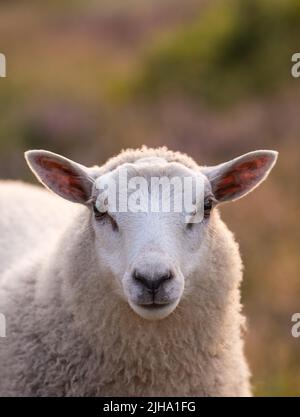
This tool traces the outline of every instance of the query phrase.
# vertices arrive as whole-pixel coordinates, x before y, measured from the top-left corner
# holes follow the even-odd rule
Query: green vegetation
[[[299,48],[300,30],[300,2],[296,0],[231,0],[215,3],[201,14],[194,22],[172,33],[164,41],[159,40],[146,54],[141,71],[132,81],[131,93],[149,99],[169,94],[189,96],[214,105],[235,103],[241,98],[267,94],[274,91],[289,79],[291,63],[291,55]]]

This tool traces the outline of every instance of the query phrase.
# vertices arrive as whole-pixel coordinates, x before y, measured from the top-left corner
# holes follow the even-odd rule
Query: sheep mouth
[[[161,309],[162,308],[170,305],[171,303],[167,302],[169,303],[161,303],[163,304],[155,303],[156,302],[149,304],[139,304],[139,307],[142,307],[149,310]]]
[[[157,310],[162,309],[166,307],[168,307],[173,304],[175,300],[167,300],[169,301],[162,302],[158,302],[154,301],[150,303],[138,303],[137,306],[143,308],[147,310]]]
[[[131,308],[140,316],[145,319],[154,320],[158,320],[162,319],[166,317],[173,312],[177,305],[179,301],[179,299],[175,300],[168,300],[168,302],[155,302],[155,301],[148,303],[135,303],[131,301],[130,304]]]

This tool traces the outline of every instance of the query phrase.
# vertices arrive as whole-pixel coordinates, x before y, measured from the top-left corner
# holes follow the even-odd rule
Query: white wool
[[[20,183],[2,181],[0,185],[0,245],[1,249],[0,276],[0,312],[6,316],[7,338],[0,338],[0,395],[35,396],[121,396],[250,396],[249,373],[243,350],[243,336],[244,318],[241,313],[239,286],[242,278],[242,266],[238,246],[232,234],[221,220],[217,209],[213,210],[204,247],[198,260],[199,266],[189,277],[185,285],[185,291],[178,306],[168,317],[157,321],[145,320],[133,311],[124,297],[112,283],[111,271],[105,268],[99,269],[90,222],[91,214],[87,207],[70,203],[41,188]],[[120,165],[140,160],[142,164],[149,158],[154,163],[176,161],[197,172],[201,168],[187,156],[162,149],[154,150],[144,148],[136,151],[129,150],[110,160],[102,167],[93,167],[95,176],[110,172]]]

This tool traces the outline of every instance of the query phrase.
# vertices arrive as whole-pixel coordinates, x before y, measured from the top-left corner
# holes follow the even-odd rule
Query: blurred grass
[[[279,162],[266,183],[247,198],[222,208],[223,216],[240,243],[245,265],[245,275],[242,290],[244,305],[249,322],[246,349],[253,373],[253,382],[256,395],[300,395],[300,341],[291,337],[291,315],[300,310],[299,294],[300,290],[300,229],[298,225],[300,179],[299,175],[300,157],[299,133],[300,81],[290,76],[291,54],[299,51],[300,29],[300,2],[295,0],[226,0],[222,1],[186,0],[104,1],[65,1],[0,2],[0,51],[6,54],[8,77],[0,80],[0,174],[2,178],[21,178],[34,181],[21,155],[27,148],[46,148],[87,164],[101,163],[124,147],[137,147],[144,143],[151,146],[165,145],[191,154],[199,163],[214,164],[257,148],[273,148],[280,151]]]
[[[215,2],[203,13],[191,23],[163,38],[158,37],[156,44],[146,52],[140,69],[137,75],[127,87],[127,95],[141,96],[146,99],[155,99],[166,94],[178,94],[199,99],[214,106],[231,104],[244,97],[263,95],[272,92],[288,81],[291,56],[299,45],[300,31],[300,4],[298,0],[231,0]]]

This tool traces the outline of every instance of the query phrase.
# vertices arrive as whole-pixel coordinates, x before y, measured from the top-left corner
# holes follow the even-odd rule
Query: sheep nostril
[[[154,290],[158,290],[161,285],[165,282],[169,280],[173,277],[173,273],[172,275],[171,271],[169,271],[163,275],[156,277],[153,281]]]
[[[165,281],[169,280],[173,278],[173,272],[170,270],[160,278],[164,281]]]
[[[152,290],[152,280],[148,277],[147,276],[142,274],[137,271],[134,271],[133,276],[134,280],[138,282],[148,289]]]

